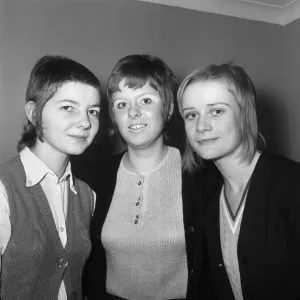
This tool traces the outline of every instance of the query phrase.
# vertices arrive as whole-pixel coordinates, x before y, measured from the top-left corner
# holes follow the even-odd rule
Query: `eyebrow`
[[[101,105],[99,104],[94,104],[90,106],[93,107],[99,107],[100,109]]]
[[[206,105],[212,107],[214,106],[219,105],[221,105],[219,104],[224,105],[229,107],[231,106],[227,103],[223,102],[219,102],[210,104]]]
[[[135,98],[139,98],[146,95],[150,95],[157,96],[157,95],[151,92],[147,92],[140,94],[135,97]],[[114,102],[118,100],[125,100],[128,98],[124,97],[117,97],[111,101]],[[158,95],[159,97],[159,94],[157,91]],[[113,96],[112,98],[114,98]]]
[[[61,99],[63,100],[59,100],[58,103],[65,102],[71,103],[75,105],[79,105],[79,102],[69,99]],[[100,107],[100,104],[94,104],[89,107]]]
[[[159,96],[159,92],[158,91],[157,94],[151,92],[146,92],[144,93],[143,93],[137,96],[139,97],[147,95],[150,95],[157,96],[158,93]]]
[[[227,103],[222,102],[218,102],[218,103],[207,104],[207,106],[212,107],[216,106],[217,105],[221,105],[219,104],[224,105],[229,107],[231,106]],[[189,107],[185,108],[181,111],[183,112],[187,110],[192,110],[196,108],[194,107]]]

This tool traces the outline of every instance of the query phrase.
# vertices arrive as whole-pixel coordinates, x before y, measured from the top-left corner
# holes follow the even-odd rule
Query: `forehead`
[[[137,88],[133,87],[132,88],[128,86],[125,79],[123,79],[119,84],[119,90],[113,93],[112,95],[112,99],[115,100],[121,98],[131,98],[138,97],[145,94],[148,94],[156,96],[160,96],[158,91],[151,86],[149,82],[147,82],[142,86]]]
[[[93,105],[101,104],[100,103],[100,95],[98,90],[92,86],[91,86],[87,84],[76,82],[67,82],[58,88],[56,92],[50,100],[52,99],[57,101],[66,100],[71,100],[75,101],[79,103],[87,103]]]
[[[221,81],[196,81],[188,85],[185,90],[183,94],[182,101],[183,106],[188,103],[208,104],[212,104],[218,102],[223,102],[228,103],[236,102],[233,94],[229,90],[227,84]]]

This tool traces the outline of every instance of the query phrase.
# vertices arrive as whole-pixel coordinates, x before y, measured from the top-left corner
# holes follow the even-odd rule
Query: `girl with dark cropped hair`
[[[81,154],[92,142],[99,128],[100,96],[100,83],[93,73],[87,68],[74,60],[60,56],[44,56],[36,62],[31,72],[26,94],[25,112],[27,119],[21,139],[18,145],[19,155],[0,167],[0,272],[1,283],[0,292],[2,300],[16,299],[29,300],[61,300],[82,299],[82,271],[91,249],[89,234],[90,223],[95,203],[95,195],[89,186],[72,175],[70,156]]]
[[[202,69],[197,69],[183,80],[178,91],[178,101],[181,114],[184,120],[187,139],[187,146],[184,156],[184,165],[187,170],[192,171],[199,169],[204,160],[211,160],[217,168],[210,170],[204,170],[205,189],[206,199],[211,198],[205,213],[204,226],[209,266],[206,281],[202,281],[207,288],[207,299],[246,299],[273,299],[284,300],[300,299],[299,283],[300,279],[300,235],[299,231],[300,209],[299,195],[300,191],[300,164],[291,160],[266,153],[263,148],[264,141],[258,130],[255,102],[255,91],[251,79],[242,67],[231,64],[210,65]]]
[[[164,134],[173,112],[174,102],[177,86],[176,79],[172,71],[161,59],[148,55],[129,55],[119,60],[112,71],[107,84],[107,95],[109,110],[113,127],[112,132],[118,131],[127,145],[127,151],[119,155],[109,162],[102,175],[96,177],[93,186],[99,197],[91,225],[92,253],[87,267],[85,280],[87,299],[129,299],[133,300],[154,299],[190,299],[192,292],[192,285],[194,238],[196,228],[194,216],[196,199],[199,200],[198,189],[194,183],[194,177],[182,171],[181,157],[178,149],[165,145]]]

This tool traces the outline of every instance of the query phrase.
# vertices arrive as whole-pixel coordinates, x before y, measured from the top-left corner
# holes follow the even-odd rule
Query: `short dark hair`
[[[17,147],[19,151],[27,146],[30,148],[35,145],[37,138],[43,141],[42,124],[42,112],[45,105],[54,95],[62,85],[68,82],[73,82],[85,84],[93,87],[101,93],[100,88],[100,83],[96,76],[85,66],[65,56],[53,56],[47,55],[39,59],[35,64],[31,71],[26,93],[26,104],[30,101],[35,102],[35,121],[33,125],[28,119],[24,126],[22,135]]]
[[[236,65],[232,62],[231,62],[218,65],[214,64],[209,65],[204,68],[197,69],[187,76],[182,82],[179,87],[177,95],[178,104],[180,112],[182,112],[182,100],[184,92],[189,85],[199,82],[205,82],[218,81],[221,83],[225,84],[228,90],[234,97],[240,110],[241,118],[241,122],[242,148],[239,154],[241,161],[251,162],[255,154],[259,142],[259,138],[263,138],[259,136],[256,109],[256,94],[254,86],[249,76],[241,66]],[[191,146],[187,140],[185,153],[183,155],[183,164],[185,169],[191,171],[197,168],[197,162],[200,158],[196,159]],[[263,145],[264,140],[262,142]]]
[[[143,87],[147,83],[158,92],[162,100],[163,110],[163,118],[165,127],[169,119],[168,115],[172,104],[174,104],[174,100],[176,96],[177,88],[178,87],[176,77],[173,72],[164,61],[157,57],[145,54],[136,54],[132,55],[129,55],[122,58],[117,62],[108,79],[106,92],[107,90],[108,108],[113,127],[116,128],[113,111],[112,100],[112,96],[115,92],[120,91],[119,85],[122,80],[125,80],[124,84],[130,88],[135,89]]]

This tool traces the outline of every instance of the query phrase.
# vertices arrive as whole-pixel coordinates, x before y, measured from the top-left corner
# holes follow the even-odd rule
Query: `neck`
[[[156,168],[166,155],[168,147],[162,143],[154,147],[150,147],[138,149],[130,147],[128,147],[128,151],[125,157],[124,162],[126,168],[131,171],[139,173],[146,173]]]
[[[255,166],[260,154],[256,152],[253,159],[250,163],[246,162],[241,163],[238,157],[226,159],[214,162],[217,167],[223,176],[225,185],[232,191],[236,192],[243,191],[250,178],[254,170]]]
[[[62,178],[61,177],[64,173],[70,158],[69,156],[61,153],[62,152],[58,152],[50,151],[51,150],[46,147],[45,148],[41,142],[37,142],[36,145],[31,148],[31,150],[49,169],[55,173],[58,178]]]

